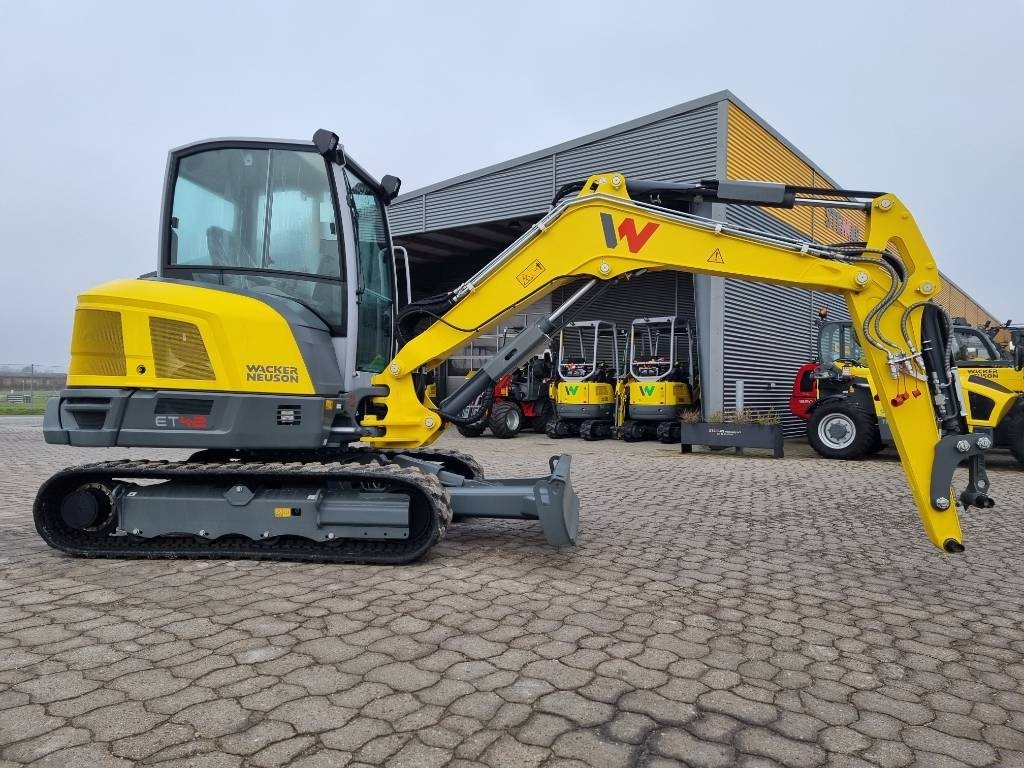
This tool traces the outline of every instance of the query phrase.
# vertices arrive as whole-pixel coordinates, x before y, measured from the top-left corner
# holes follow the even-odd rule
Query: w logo
[[[653,385],[641,385],[640,389],[644,395],[650,397],[655,393],[656,387]]]
[[[578,393],[580,389],[580,385],[566,385],[566,391],[568,395],[574,396]]]
[[[631,217],[624,218],[616,229],[613,218],[609,213],[600,213],[607,248],[616,248],[621,240],[625,240],[630,253],[638,253],[644,246],[660,225],[654,222],[647,222],[638,233],[636,221]]]

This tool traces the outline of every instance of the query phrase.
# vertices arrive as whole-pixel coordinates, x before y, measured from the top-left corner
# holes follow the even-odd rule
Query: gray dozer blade
[[[579,500],[570,481],[571,454],[563,454],[549,459],[550,475],[542,478],[469,480],[459,475],[445,471],[438,464],[406,455],[397,455],[392,459],[398,464],[417,467],[438,477],[450,497],[455,519],[470,518],[486,518],[539,520],[548,543],[557,547],[574,545],[577,539],[579,524]]]

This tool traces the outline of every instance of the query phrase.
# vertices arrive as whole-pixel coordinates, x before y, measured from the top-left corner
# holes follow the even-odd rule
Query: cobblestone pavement
[[[91,561],[65,557],[44,547],[30,524],[31,502],[39,482],[62,465],[128,453],[51,447],[42,443],[38,419],[7,418],[0,428],[0,765],[58,766],[396,766],[486,765],[491,766],[936,766],[1024,765],[1024,476],[1005,458],[992,459],[997,508],[965,517],[967,552],[957,558],[934,551],[920,530],[897,462],[825,463],[802,451],[784,460],[707,453],[683,456],[660,444],[553,442],[542,436],[444,440],[476,453],[492,476],[540,473],[554,448],[575,452],[574,477],[584,503],[582,543],[573,552],[549,550],[535,525],[489,522],[459,523],[427,560],[404,568],[211,561]]]

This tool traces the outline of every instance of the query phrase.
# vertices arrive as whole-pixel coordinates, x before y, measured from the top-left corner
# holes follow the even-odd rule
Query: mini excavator
[[[531,355],[601,291],[644,271],[678,270],[836,292],[845,298],[879,395],[892,402],[890,425],[925,532],[935,546],[947,552],[963,551],[958,509],[992,506],[984,459],[990,436],[969,431],[951,351],[951,320],[930,300],[940,289],[940,273],[910,212],[893,194],[724,180],[685,184],[628,180],[620,173],[601,173],[558,189],[549,212],[471,278],[446,294],[412,301],[405,254],[390,241],[386,209],[401,185],[393,175],[376,180],[346,154],[335,133],[319,129],[311,142],[235,139],[202,141],[171,151],[166,175],[157,272],[139,279],[110,281],[78,296],[67,387],[48,402],[43,428],[46,442],[76,446],[180,448],[195,450],[186,461],[117,460],[67,468],[44,482],[33,506],[37,530],[48,544],[73,555],[97,557],[217,557],[398,564],[422,557],[456,518],[487,517],[538,521],[552,546],[576,543],[580,504],[571,484],[569,455],[551,457],[548,474],[534,479],[489,480],[470,456],[429,446],[463,409]],[[753,206],[850,208],[867,214],[866,242],[832,246],[795,240],[699,216],[714,202]],[[430,396],[430,372],[472,339],[558,288],[571,284],[571,296],[547,317],[530,326],[462,386],[437,404]],[[959,495],[951,488],[954,469],[967,461],[970,480]]]

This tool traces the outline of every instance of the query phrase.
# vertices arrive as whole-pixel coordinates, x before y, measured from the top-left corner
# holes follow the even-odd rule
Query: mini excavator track
[[[415,467],[401,466],[391,461],[398,454],[441,464],[444,469],[471,479],[482,478],[482,471],[474,459],[458,452],[426,449],[399,452],[366,449],[324,452],[304,451],[251,454],[204,451],[183,462],[121,460],[68,468],[54,475],[41,487],[33,507],[37,531],[49,545],[75,556],[114,558],[229,558],[372,564],[399,564],[417,560],[441,539],[453,516],[451,501],[438,478]],[[115,500],[145,486],[138,483],[168,482],[199,488],[286,486],[327,488],[329,484],[342,484],[376,493],[398,494],[409,499],[408,538],[383,539],[335,538],[320,541],[302,536],[276,535],[259,539],[237,533],[208,538],[194,533],[145,537],[120,529]],[[98,513],[84,525],[70,525],[64,504],[75,493],[91,497]]]

